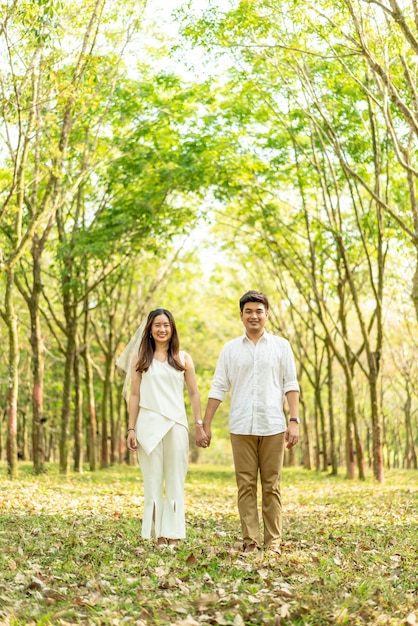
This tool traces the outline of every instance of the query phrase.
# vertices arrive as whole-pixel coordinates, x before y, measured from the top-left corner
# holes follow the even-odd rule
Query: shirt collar
[[[262,335],[260,336],[259,341],[262,340],[268,340],[270,333],[268,333],[264,328],[264,331]],[[252,343],[251,339],[249,338],[245,332],[244,333],[242,336],[242,340],[244,341],[246,340],[251,342]]]

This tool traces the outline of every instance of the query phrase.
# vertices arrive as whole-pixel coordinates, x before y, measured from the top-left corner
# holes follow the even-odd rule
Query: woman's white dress
[[[138,457],[143,477],[144,487],[144,511],[142,527],[142,537],[147,538],[153,536],[180,539],[185,537],[184,495],[184,483],[187,471],[188,459],[188,426],[184,400],[184,372],[176,370],[167,363],[154,359],[148,371],[143,373],[141,379],[139,412],[136,424],[136,435],[139,445]],[[184,353],[180,353],[180,359],[184,363]]]

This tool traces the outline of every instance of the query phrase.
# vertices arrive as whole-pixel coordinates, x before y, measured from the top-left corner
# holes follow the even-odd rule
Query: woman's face
[[[172,334],[172,330],[170,322],[168,318],[165,314],[160,314],[154,318],[151,328],[151,333],[153,338],[156,343],[165,343],[170,341]]]

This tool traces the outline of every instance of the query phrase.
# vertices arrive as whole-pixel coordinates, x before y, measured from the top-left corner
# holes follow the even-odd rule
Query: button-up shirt
[[[283,409],[284,395],[290,391],[299,391],[294,357],[289,343],[286,339],[264,332],[255,345],[245,334],[225,344],[219,357],[209,397],[222,401],[231,389],[231,402],[229,418],[230,432],[236,434],[266,436],[284,432],[287,427]]]

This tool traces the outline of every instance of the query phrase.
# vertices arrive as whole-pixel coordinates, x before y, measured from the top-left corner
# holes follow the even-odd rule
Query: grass
[[[10,626],[34,624],[166,625],[191,626],[215,624],[239,626],[252,624],[317,626],[329,624],[370,625],[418,624],[418,474],[413,471],[387,472],[385,485],[347,480],[288,467],[283,475],[284,549],[282,559],[247,562],[239,558],[240,533],[233,468],[203,465],[190,466],[186,491],[188,537],[176,554],[160,552],[141,538],[142,485],[139,468],[125,466],[65,478],[59,475],[54,465],[45,476],[33,478],[30,466],[22,463],[19,481],[8,481],[4,464],[0,466],[0,624]]]

